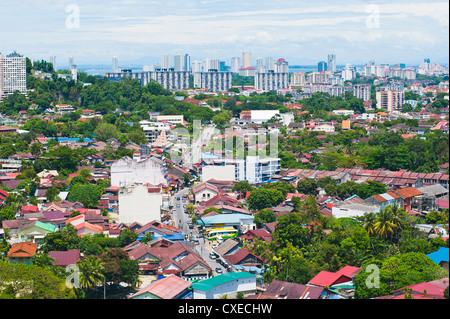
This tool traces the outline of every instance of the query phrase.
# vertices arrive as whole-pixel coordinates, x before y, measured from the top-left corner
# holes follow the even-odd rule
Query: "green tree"
[[[93,291],[97,290],[100,285],[104,282],[105,278],[104,272],[105,270],[103,262],[95,256],[91,255],[83,258],[76,262],[76,264],[79,268],[80,272],[80,287],[88,291]]]
[[[101,122],[94,131],[95,137],[96,140],[105,142],[109,139],[114,138],[118,138],[120,134],[120,132],[118,128],[114,125],[106,122]]]
[[[103,192],[101,188],[95,185],[91,184],[76,184],[72,186],[70,191],[68,195],[68,200],[75,202],[76,201],[80,202],[86,207],[90,207],[90,208],[98,206],[99,200]]]
[[[48,270],[35,265],[17,264],[13,264],[0,260],[0,273],[2,274],[0,277],[0,299],[75,299],[76,297],[74,290],[67,287],[64,280],[57,277]]]
[[[268,209],[261,209],[254,217],[254,221],[257,227],[258,228],[262,228],[265,224],[273,222],[276,220],[276,216],[274,212],[272,210]]]
[[[392,294],[393,291],[416,283],[427,282],[443,278],[448,277],[448,273],[424,254],[416,252],[411,252],[390,257],[382,261],[366,261],[358,275],[354,278],[355,286],[355,299],[365,299]],[[366,267],[371,264],[378,265],[379,273],[379,288],[368,286],[366,282],[369,276],[374,274],[370,271],[366,271]]]
[[[59,199],[58,195],[60,194],[60,190],[54,187],[47,189],[46,194],[46,198],[48,202],[52,202],[57,201],[58,197]]]
[[[297,184],[297,191],[300,193],[310,195],[316,195],[318,186],[317,182],[313,179],[309,178],[302,178],[304,179],[300,179]]]
[[[256,210],[260,210],[265,208],[269,208],[277,205],[284,200],[283,194],[279,190],[273,189],[257,189],[252,191],[247,200],[250,209]]]

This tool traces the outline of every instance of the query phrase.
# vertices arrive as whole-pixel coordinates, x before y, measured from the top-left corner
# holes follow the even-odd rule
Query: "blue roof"
[[[439,264],[444,261],[445,262],[449,262],[449,248],[445,247],[441,247],[438,251],[431,253],[427,255],[426,256],[430,258],[434,263]]]

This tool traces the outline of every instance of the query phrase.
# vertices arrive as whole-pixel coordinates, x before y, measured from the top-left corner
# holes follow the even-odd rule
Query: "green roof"
[[[216,286],[235,280],[245,278],[249,278],[256,277],[256,275],[246,272],[237,272],[233,273],[229,273],[223,274],[207,279],[203,280],[199,282],[193,283],[192,288],[195,289],[203,291],[208,291]]]
[[[56,226],[52,224],[48,223],[46,223],[39,221],[35,221],[35,223],[34,224],[30,224],[28,227],[24,228],[25,229],[30,228],[34,226],[38,227],[42,229],[50,232],[54,232],[56,228]]]

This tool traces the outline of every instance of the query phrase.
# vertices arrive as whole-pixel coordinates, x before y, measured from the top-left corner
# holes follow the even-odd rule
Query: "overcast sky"
[[[229,64],[232,56],[241,56],[244,51],[251,51],[254,64],[257,57],[285,58],[290,64],[316,64],[321,60],[326,60],[329,53],[336,53],[338,64],[352,63],[357,64],[373,60],[377,63],[396,63],[419,64],[425,57],[439,63],[449,63],[449,2],[445,0],[398,0],[394,1],[366,0],[327,1],[277,0],[240,1],[234,0],[57,0],[0,0],[0,52],[7,54],[15,50],[32,58],[49,60],[49,56],[56,55],[58,66],[67,65],[69,56],[73,56],[77,65],[94,63],[111,64],[111,56],[117,56],[121,65],[132,61],[151,64],[156,62],[149,57],[159,57],[163,54],[189,53],[193,59],[214,58],[225,60]]]

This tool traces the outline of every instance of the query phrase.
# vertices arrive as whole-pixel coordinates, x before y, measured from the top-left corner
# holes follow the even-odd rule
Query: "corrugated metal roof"
[[[238,272],[234,273],[227,273],[212,277],[213,278],[206,279],[199,282],[195,283],[191,286],[195,289],[203,291],[208,291],[216,286],[232,281],[245,278],[250,278],[255,277],[256,279],[256,275],[246,272]]]

